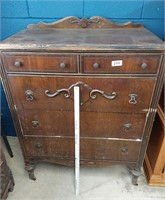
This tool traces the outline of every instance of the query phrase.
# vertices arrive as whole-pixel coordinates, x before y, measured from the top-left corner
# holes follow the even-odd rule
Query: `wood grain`
[[[81,137],[92,138],[116,138],[137,140],[137,139],[141,140],[143,134],[142,130],[145,124],[146,114],[129,114],[125,113],[121,114],[119,113],[97,112],[81,112],[80,115],[81,122],[80,123],[80,127]],[[73,111],[66,111],[40,110],[26,110],[22,109],[17,111],[20,123],[23,129],[23,135],[26,136],[47,136],[58,137],[63,136],[67,137],[69,136],[74,137],[74,122],[73,124],[74,118],[73,119],[74,114]],[[37,121],[39,123],[37,127],[34,127],[32,123],[33,121]],[[130,129],[124,126],[130,123]],[[100,124],[104,124],[104,126],[100,126]]]
[[[39,162],[49,162],[69,165],[73,165],[74,157],[73,112],[73,88],[75,85],[80,87],[80,94],[81,103],[80,107],[81,127],[81,164],[86,165],[99,165],[124,164],[130,166],[133,177],[133,184],[136,185],[147,147],[163,82],[164,50],[164,43],[157,37],[145,28],[135,26],[130,23],[122,25],[117,25],[104,19],[95,17],[88,19],[80,19],[73,17],[69,17],[66,19],[49,25],[45,24],[37,25],[26,29],[0,43],[2,72],[2,80],[13,117],[18,137],[20,141],[25,163],[25,167],[28,172],[31,179],[35,180],[34,171],[35,164]],[[122,60],[122,67],[112,68],[112,61]],[[122,129],[126,123],[130,130]],[[72,28],[68,28],[70,24]]]
[[[45,95],[45,91],[48,90],[53,93],[60,89],[69,88],[73,84],[79,82],[83,82],[93,88],[105,91],[105,93],[111,95],[112,92],[116,92],[116,98],[110,100],[105,98],[98,93],[96,99],[89,98],[89,94],[90,92],[89,88],[81,86],[81,110],[84,111],[114,112],[119,112],[138,113],[136,112],[146,113],[150,103],[156,81],[155,78],[126,78],[94,77],[90,76],[86,77],[80,76],[65,76],[67,77],[59,76],[24,76],[26,75],[21,76],[9,75],[8,79],[13,96],[14,103],[17,109],[41,109],[64,110],[73,110],[73,87],[71,90],[71,98],[65,98],[64,96],[65,92],[62,92],[58,95],[56,97],[50,98]],[[34,94],[34,98],[31,102],[26,99],[25,91],[32,90]],[[129,104],[129,94],[137,94],[137,104]],[[142,90],[143,87],[146,90]]]

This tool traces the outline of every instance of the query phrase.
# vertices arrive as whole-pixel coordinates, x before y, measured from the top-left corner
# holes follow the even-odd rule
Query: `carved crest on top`
[[[72,18],[70,19],[70,23],[77,23],[77,25],[83,27],[81,28],[86,28],[92,23],[98,23],[99,21],[99,17],[97,17],[93,19],[91,17],[90,19],[84,18],[80,19],[76,18],[78,19],[74,18],[76,19]]]
[[[51,23],[47,23],[41,22],[37,24],[31,24],[27,27],[30,28],[123,28],[136,28],[143,27],[143,25],[141,24],[135,24],[131,22],[121,23],[115,23],[105,18],[98,16],[91,17],[90,19],[84,18],[81,19],[77,17],[73,16],[68,16],[70,17],[65,17],[65,18],[55,22]]]

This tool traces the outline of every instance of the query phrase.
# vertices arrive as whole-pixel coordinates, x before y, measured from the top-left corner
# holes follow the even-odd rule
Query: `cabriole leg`
[[[25,169],[26,169],[29,175],[29,178],[33,180],[36,180],[36,178],[34,174],[34,168],[35,168],[34,164],[29,164],[29,163],[25,165]]]
[[[142,173],[140,169],[141,168],[134,168],[136,169],[131,169],[130,171],[132,174],[133,175],[132,180],[133,185],[136,185],[137,187],[138,183],[137,182],[138,178]]]

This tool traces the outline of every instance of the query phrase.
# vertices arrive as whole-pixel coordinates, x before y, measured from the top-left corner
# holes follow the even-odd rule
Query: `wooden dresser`
[[[133,175],[133,184],[137,185],[137,178],[141,174],[140,169],[143,163],[144,158],[163,82],[163,55],[164,45],[161,40],[141,25],[129,23],[121,24],[116,24],[101,17],[93,17],[89,19],[84,18],[80,19],[76,17],[68,17],[61,20],[50,24],[42,23],[28,26],[28,28],[7,39],[0,44],[1,53],[2,79],[8,101],[14,121],[17,133],[22,149],[24,157],[25,167],[29,173],[29,177],[35,180],[34,171],[35,164],[39,162],[49,162],[67,165],[74,165],[74,127],[73,90],[74,86],[79,86],[80,90],[80,153],[81,165],[102,165],[123,164],[128,166]]]
[[[5,199],[7,198],[8,194],[8,192],[12,192],[14,187],[14,181],[12,173],[8,166],[6,161],[5,156],[1,147],[0,145],[0,199],[4,200]]]

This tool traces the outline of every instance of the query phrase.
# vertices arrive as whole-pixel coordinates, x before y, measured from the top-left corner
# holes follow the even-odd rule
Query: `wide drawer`
[[[64,77],[42,76],[20,76],[8,75],[9,84],[16,109],[40,109],[63,110],[73,110],[73,87],[76,85],[80,87],[80,91],[81,111],[88,111],[111,112],[142,112],[146,111],[149,107],[151,100],[156,80],[156,78],[116,78],[100,77],[94,78],[90,76],[88,77]]]
[[[143,127],[144,129],[146,114],[127,114],[99,112],[80,112],[80,137],[95,138],[112,138],[137,139],[141,139],[143,132]],[[23,134],[28,136],[32,135],[39,136],[54,136],[58,137],[63,136],[74,136],[74,115],[73,111],[63,111],[41,110],[19,110],[18,113],[19,120],[21,124],[23,130]]]
[[[44,72],[52,72],[61,73],[65,72],[70,73],[77,72],[78,68],[77,56],[73,54],[51,54],[29,53],[25,54],[13,53],[4,53],[6,54],[2,54],[3,61],[5,64],[6,68],[8,72],[39,72],[37,71]]]
[[[136,162],[138,158],[140,150],[141,144],[141,142],[135,142],[115,140],[109,140],[87,139],[81,139],[80,142],[80,159],[89,159],[106,160],[110,160],[129,161]],[[24,138],[24,142],[27,155],[27,156],[31,157],[44,156],[49,157],[60,158],[64,159],[65,158],[69,159],[70,158],[74,159],[74,139],[72,138],[45,138],[41,137],[37,138],[36,137],[33,137],[29,138]]]
[[[102,55],[98,54],[86,54],[81,57],[82,63],[82,72],[87,73],[106,73],[133,73],[145,74],[150,73],[156,73],[158,68],[159,68],[160,59],[161,55],[157,54],[131,54],[124,54],[120,53],[122,54],[106,54]]]

